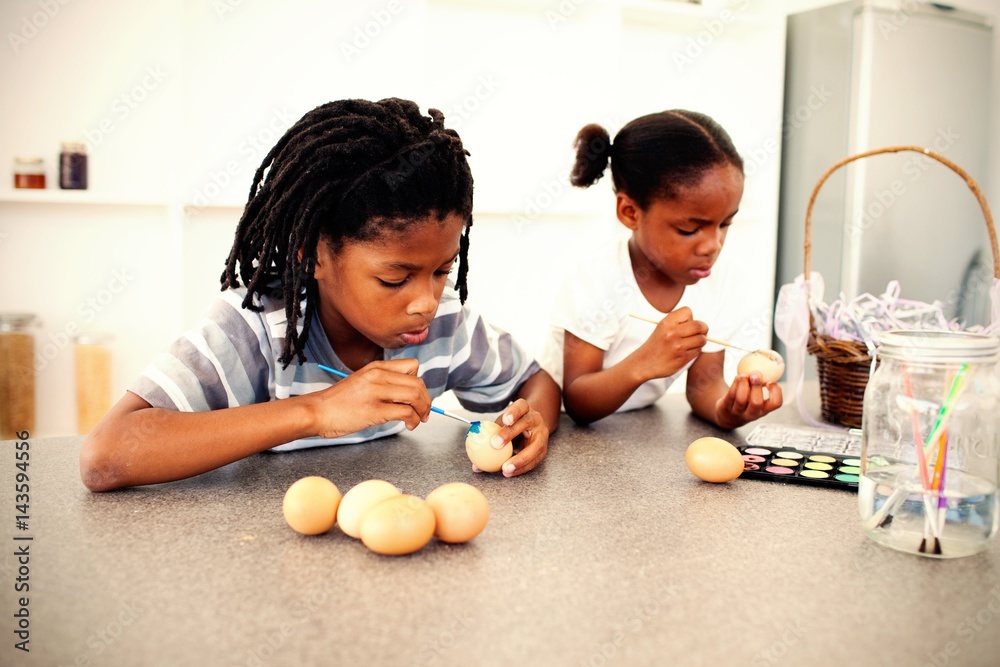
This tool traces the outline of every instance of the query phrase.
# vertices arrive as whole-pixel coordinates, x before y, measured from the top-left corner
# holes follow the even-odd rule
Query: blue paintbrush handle
[[[318,368],[325,371],[342,378],[348,377],[348,374],[346,373],[321,364],[317,364]]]
[[[473,424],[473,422],[456,415],[451,414],[440,408],[432,405],[431,407],[431,411],[441,415],[449,417],[456,420],[461,421],[467,424]],[[317,364],[318,368],[341,378],[346,378],[349,374],[321,364]]]

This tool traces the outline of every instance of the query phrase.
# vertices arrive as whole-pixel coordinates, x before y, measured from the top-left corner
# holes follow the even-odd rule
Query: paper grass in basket
[[[947,319],[940,302],[928,303],[900,298],[901,290],[899,281],[891,281],[882,295],[863,294],[851,300],[841,297],[828,304],[824,302],[824,281],[818,273],[813,272],[808,283],[799,275],[794,283],[783,285],[779,293],[775,313],[775,332],[787,347],[785,358],[787,366],[786,379],[790,385],[787,394],[795,403],[802,418],[811,425],[834,428],[829,422],[833,421],[845,426],[860,427],[861,401],[866,383],[874,369],[875,351],[882,333],[892,330],[962,331],[1000,336],[1000,280],[994,279],[990,292],[992,304],[992,322],[986,326],[965,326],[959,319]],[[856,407],[849,416],[856,421],[847,424],[841,419],[830,419],[824,402],[824,422],[816,420],[806,409],[802,397],[805,357],[807,351],[817,355],[819,367],[819,354],[839,355],[837,370],[851,376],[845,381],[842,376],[833,380],[842,383],[835,389]],[[824,380],[820,367],[821,386]]]
[[[866,294],[848,302],[843,298],[828,305],[823,304],[823,279],[811,269],[812,231],[812,212],[822,186],[835,171],[855,161],[883,154],[915,152],[941,163],[961,178],[977,200],[985,221],[993,263],[993,282],[990,291],[992,306],[990,332],[1000,335],[1000,249],[989,206],[975,179],[956,163],[928,148],[909,144],[870,149],[841,159],[827,169],[813,188],[805,213],[804,269],[794,282],[781,286],[775,310],[775,332],[786,345],[786,380],[789,384],[787,394],[797,403],[800,414],[809,424],[834,428],[811,417],[804,407],[801,395],[806,351],[816,357],[820,388],[822,415],[826,422],[860,429],[864,390],[873,369],[873,354],[880,333],[893,328],[954,330],[956,324],[945,319],[938,305],[900,300],[898,285],[891,283],[881,299]]]

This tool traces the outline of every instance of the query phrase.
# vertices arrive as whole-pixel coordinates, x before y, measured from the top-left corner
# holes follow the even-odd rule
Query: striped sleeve
[[[534,359],[506,332],[489,324],[475,311],[459,306],[456,301],[442,303],[437,321],[450,329],[450,336],[441,336],[438,340],[448,340],[451,348],[448,358],[447,381],[442,390],[451,389],[464,408],[478,412],[498,411],[507,406],[515,397],[520,386],[541,369]],[[421,360],[421,374],[430,389],[435,377],[441,377],[443,355],[432,355]]]
[[[172,344],[167,351],[157,356],[129,389],[153,406],[193,412],[212,410],[269,401],[274,380],[268,332],[260,314],[241,308],[241,293],[230,291],[222,294],[197,328],[186,333]]]

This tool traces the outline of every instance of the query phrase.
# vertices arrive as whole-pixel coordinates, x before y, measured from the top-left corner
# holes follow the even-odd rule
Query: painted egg
[[[426,497],[426,502],[434,512],[436,523],[435,534],[439,540],[450,543],[464,543],[476,537],[485,527],[489,519],[489,506],[485,497],[479,489],[466,483],[456,482],[439,486]]]
[[[760,373],[764,383],[778,382],[785,370],[785,363],[781,355],[772,350],[758,350],[745,355],[738,364],[736,372],[742,375],[747,375],[751,372],[756,371]]]
[[[330,480],[317,476],[309,476],[298,480],[289,487],[284,496],[282,509],[285,520],[292,529],[304,535],[316,535],[324,533],[332,528],[336,520],[341,495],[337,487]]]
[[[714,437],[704,437],[696,440],[690,444],[685,453],[685,461],[690,471],[696,476],[704,481],[716,483],[728,482],[740,476],[744,468],[744,462],[742,456],[736,447],[722,439]]]
[[[485,421],[480,424],[478,432],[469,431],[466,437],[466,451],[469,458],[474,465],[484,472],[496,472],[500,470],[505,462],[513,455],[513,445],[509,442],[499,449],[494,448],[490,443],[491,439],[499,432],[501,426],[495,422]]]

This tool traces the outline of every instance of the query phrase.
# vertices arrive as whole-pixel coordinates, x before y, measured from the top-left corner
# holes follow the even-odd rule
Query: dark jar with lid
[[[60,176],[60,189],[87,189],[88,183],[88,157],[86,151],[86,144],[79,142],[65,142],[61,144],[59,177]]]

